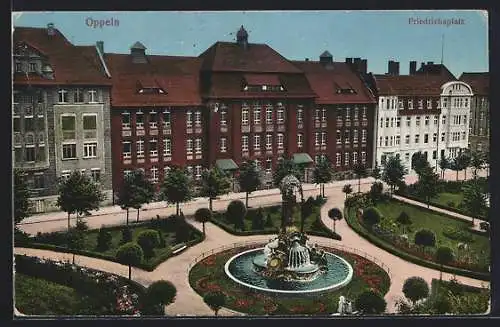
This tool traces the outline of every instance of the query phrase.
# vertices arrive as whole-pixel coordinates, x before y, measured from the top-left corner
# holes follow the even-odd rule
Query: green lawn
[[[435,203],[440,204],[444,206],[449,206],[449,202],[451,201],[455,204],[454,208],[458,208],[461,203],[462,203],[463,199],[464,198],[463,193],[439,193],[437,197],[431,200],[431,203]]]
[[[471,225],[467,222],[451,218],[436,212],[430,212],[430,211],[397,201],[390,201],[377,204],[377,207],[380,211],[382,215],[391,219],[395,220],[403,210],[411,217],[412,223],[407,234],[411,242],[413,242],[415,232],[422,228],[432,229],[436,235],[437,242],[436,247],[443,246],[447,246],[453,249],[455,254],[457,254],[457,246],[460,241],[452,239],[442,234],[447,229],[454,229],[459,230],[472,240],[468,243],[471,250],[476,254],[476,258],[480,264],[489,264],[490,260],[490,241],[488,237],[470,232],[467,228]]]
[[[94,302],[91,298],[78,293],[72,288],[51,282],[38,278],[31,277],[23,274],[15,273],[15,307],[22,313],[28,315],[78,315],[76,314],[87,315],[92,314],[96,312]]]
[[[449,281],[434,279],[433,278],[431,286],[431,292],[430,301],[434,300],[439,295],[443,295],[449,299],[453,315],[454,314],[484,314],[488,308],[490,293],[488,289],[483,289],[457,283],[452,283]]]

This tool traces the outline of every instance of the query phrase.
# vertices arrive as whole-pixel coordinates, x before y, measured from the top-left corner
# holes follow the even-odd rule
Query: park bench
[[[187,245],[184,243],[179,243],[171,248],[172,252],[174,255],[179,253],[186,249],[187,249]]]

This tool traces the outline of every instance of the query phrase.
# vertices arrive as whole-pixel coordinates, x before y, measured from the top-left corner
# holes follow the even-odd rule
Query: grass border
[[[423,259],[408,253],[400,250],[366,230],[363,226],[360,225],[356,218],[351,216],[351,212],[356,208],[344,206],[344,215],[347,223],[355,232],[376,246],[381,248],[405,260],[422,266],[440,271],[477,279],[490,282],[491,278],[490,274],[473,271],[447,266],[442,266],[437,263]],[[424,208],[431,211],[431,209]]]

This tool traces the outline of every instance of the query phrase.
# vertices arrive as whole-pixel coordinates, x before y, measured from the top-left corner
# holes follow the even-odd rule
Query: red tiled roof
[[[247,48],[243,49],[239,44],[227,42],[217,42],[209,48],[198,57],[203,58],[202,70],[206,70],[224,72],[250,72],[273,73],[300,73],[300,70],[277,52],[266,44],[259,44],[249,43]]]
[[[445,75],[421,74],[415,75],[374,75],[375,80],[379,95],[391,95],[412,96],[416,96],[420,95],[425,96],[439,96],[441,93],[441,86],[447,82],[454,80],[455,79],[450,79]]]
[[[318,96],[315,103],[322,104],[361,103],[375,103],[376,101],[370,91],[360,78],[347,64],[340,62],[333,62],[328,69],[322,63],[315,61],[293,61],[296,66],[305,72],[307,79],[313,90]],[[356,93],[351,94],[337,93],[337,89],[346,89],[351,87]]]
[[[99,59],[95,46],[74,46],[55,28],[55,35],[49,36],[45,28],[19,27],[15,27],[14,31],[13,40],[14,47],[18,44],[25,43],[41,53],[48,58],[48,62],[53,69],[55,78],[53,80],[45,79],[34,74],[14,74],[14,84],[25,84],[54,85],[69,84],[92,85],[111,85],[110,79],[106,77],[103,67]]]
[[[468,84],[473,89],[473,94],[482,95],[489,95],[489,72],[475,72],[473,73],[464,73],[460,76],[459,80],[460,80]]]
[[[198,58],[190,57],[158,56],[147,55],[148,63],[132,63],[130,54],[105,54],[105,60],[111,73],[113,85],[111,96],[111,105],[115,107],[160,106],[178,106],[201,105],[201,100],[199,86],[199,71],[201,62]],[[165,92],[165,94],[138,94],[138,85],[145,87],[161,87]]]
[[[277,75],[269,74],[245,74],[244,77],[245,80],[248,85],[266,85],[277,86],[281,85],[281,83],[278,76]]]

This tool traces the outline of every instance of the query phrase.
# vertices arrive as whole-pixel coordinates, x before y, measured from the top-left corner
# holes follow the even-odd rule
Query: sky
[[[400,61],[400,74],[408,74],[409,61],[428,62],[440,63],[443,54],[443,62],[454,75],[459,77],[462,72],[488,72],[488,19],[486,11],[448,11],[304,11],[204,12],[39,12],[13,13],[13,26],[45,27],[51,22],[75,45],[89,45],[103,40],[105,52],[128,53],[131,45],[138,41],[146,46],[148,54],[164,55],[197,56],[217,41],[234,41],[237,29],[242,25],[248,30],[250,43],[266,43],[289,60],[319,60],[319,55],[327,49],[336,61],[344,61],[346,57],[359,57],[368,59],[368,71],[378,74],[386,73],[389,60]],[[99,20],[109,20],[107,26],[96,26]],[[445,25],[438,21],[454,19],[455,23]]]

